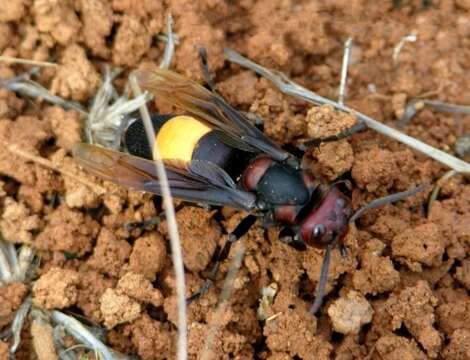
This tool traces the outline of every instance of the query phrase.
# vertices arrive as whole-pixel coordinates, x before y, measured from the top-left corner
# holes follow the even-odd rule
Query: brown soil
[[[222,49],[227,45],[266,66],[281,70],[306,87],[328,97],[337,98],[344,40],[350,36],[354,39],[348,83],[348,105],[393,126],[409,98],[423,97],[470,105],[470,4],[469,0],[335,1],[249,0],[233,2],[218,0],[187,1],[175,0],[158,1],[98,0],[63,1],[47,0],[14,0],[3,3],[0,13],[0,54],[59,63],[59,67],[43,69],[38,81],[58,95],[88,105],[101,82],[103,64],[126,67],[126,72],[146,62],[159,62],[165,45],[155,37],[165,29],[166,14],[172,13],[179,40],[172,68],[192,78],[202,79],[196,47],[204,44],[220,90],[233,105],[264,117],[266,134],[283,144],[317,135],[328,135],[355,120],[328,107],[314,108],[300,101],[282,95],[266,81],[224,61]],[[221,317],[215,314],[224,278],[236,248],[224,263],[214,288],[189,307],[189,355],[195,359],[201,354],[208,331],[215,322],[220,325],[211,353],[216,359],[388,359],[470,359],[470,184],[460,175],[446,182],[428,215],[425,210],[429,191],[399,203],[369,211],[350,230],[345,242],[349,254],[343,258],[337,248],[333,251],[326,301],[316,318],[307,313],[319,274],[323,252],[312,248],[300,253],[277,241],[277,229],[265,231],[259,223],[243,239],[247,250],[228,306]],[[55,165],[97,185],[92,188],[10,153],[3,145],[0,154],[0,230],[7,241],[30,244],[41,257],[39,277],[32,290],[34,304],[44,308],[71,309],[109,329],[108,342],[114,349],[146,359],[174,359],[177,333],[175,286],[165,221],[154,230],[127,226],[150,219],[162,209],[155,209],[151,197],[103,183],[76,167],[69,150],[81,136],[80,114],[38,101],[30,101],[0,88],[0,141],[48,159]],[[353,183],[352,198],[355,209],[377,197],[404,190],[424,181],[434,182],[448,170],[436,162],[374,132],[368,131],[348,139],[310,150],[303,161],[328,182],[347,172]],[[200,208],[184,207],[177,215],[182,240],[188,295],[200,286],[207,275],[212,254],[243,215],[230,209],[223,209],[221,218]],[[438,113],[424,108],[404,131],[440,149],[453,153],[456,140],[470,131],[470,117]],[[29,290],[16,282],[0,290],[0,334]],[[25,71],[24,67],[0,62],[0,77],[9,78]],[[408,34],[415,34],[418,41],[405,43],[398,57],[393,60],[394,47]],[[30,359],[34,341],[24,341],[17,359]],[[260,290],[274,285],[278,289],[274,298],[262,297]],[[8,343],[0,342],[0,358],[6,357]],[[257,320],[260,310],[266,320]]]

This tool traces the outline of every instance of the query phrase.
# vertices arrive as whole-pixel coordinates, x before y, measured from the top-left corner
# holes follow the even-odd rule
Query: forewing
[[[254,126],[250,122],[244,114],[234,108],[218,94],[210,91],[199,84],[180,75],[172,71],[164,69],[145,69],[137,71],[137,78],[142,88],[149,91],[155,95],[157,99],[162,98],[168,102],[206,121],[226,135],[226,139],[221,138],[232,146],[248,151],[261,152],[267,153],[277,160],[285,160],[289,154],[280,148]]]
[[[161,185],[156,171],[155,162],[128,154],[88,144],[80,143],[74,147],[74,156],[78,163],[94,175],[101,178],[129,188],[161,195]],[[165,168],[172,196],[184,200],[196,203],[205,203],[213,205],[224,205],[249,210],[254,209],[255,199],[253,194],[236,189],[219,177],[224,173],[221,168],[218,173],[213,169],[199,165],[200,174],[193,174],[188,169],[178,168],[165,163]],[[210,177],[217,178],[217,182],[213,183]]]

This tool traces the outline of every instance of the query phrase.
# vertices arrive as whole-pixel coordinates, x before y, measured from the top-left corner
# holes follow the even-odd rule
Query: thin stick
[[[33,249],[27,245],[23,245],[20,249],[19,253],[17,257],[17,265],[13,268],[14,270],[15,281],[21,282],[25,282],[27,275],[30,270],[34,260],[35,256]]]
[[[16,92],[24,96],[27,96],[33,98],[41,98],[50,103],[61,106],[65,109],[73,109],[83,115],[87,115],[87,113],[79,103],[72,101],[65,100],[58,96],[52,94],[45,88],[41,85],[27,78],[27,75],[21,75],[12,79],[4,80],[0,79],[0,85],[6,88],[11,91]]]
[[[9,152],[25,159],[36,163],[42,166],[57,172],[65,176],[69,177],[78,182],[82,183],[93,191],[98,195],[104,194],[107,191],[102,187],[81,177],[76,174],[60,168],[56,166],[49,160],[39,156],[32,154],[20,149],[17,145],[13,144],[9,144],[5,142],[0,141]]]
[[[447,103],[435,100],[419,99],[414,99],[409,101],[405,108],[404,115],[397,121],[397,126],[404,127],[415,115],[415,114],[425,106],[428,106],[437,111],[448,113],[463,114],[470,114],[470,106],[466,105],[459,105]]]
[[[172,30],[173,23],[173,19],[170,13],[167,18],[167,34],[168,34],[165,48],[163,58],[160,65],[160,68],[164,69],[168,69],[171,63],[174,54],[175,44],[174,34]]]
[[[402,37],[398,44],[394,47],[393,52],[392,58],[395,64],[398,60],[399,54],[400,54],[406,42],[414,42],[417,40],[417,36],[414,34],[410,34],[412,35],[409,35]]]
[[[230,297],[234,286],[234,282],[241,266],[244,255],[246,250],[243,242],[239,243],[239,248],[234,257],[230,265],[230,269],[226,276],[223,286],[223,288],[216,311],[215,310],[214,318],[217,319],[221,318],[228,305],[227,301]],[[210,351],[213,345],[216,336],[220,328],[220,324],[214,323],[216,324],[211,325],[205,341],[202,354],[199,358],[202,360],[209,360],[211,355]]]
[[[345,41],[344,48],[343,60],[342,64],[340,84],[339,93],[338,103],[342,105],[343,105],[347,94],[347,85],[346,87],[348,70],[352,45],[352,38],[350,37]]]
[[[23,327],[24,322],[32,304],[32,300],[29,296],[22,304],[15,314],[11,327],[11,332],[13,336],[13,340],[10,349],[10,355],[14,355],[20,344],[21,340],[21,331]]]
[[[20,64],[36,66],[45,67],[58,67],[58,64],[50,62],[32,60],[28,59],[24,59],[15,57],[5,56],[0,56],[0,61],[12,63],[16,63]]]
[[[335,101],[323,97],[297,84],[279,72],[267,69],[247,59],[231,49],[225,49],[225,53],[228,60],[257,73],[273,83],[279,90],[285,94],[299,98],[316,105],[328,104],[339,110],[349,113],[357,117],[358,120],[362,121],[370,128],[378,132],[403,143],[419,151],[461,173],[470,173],[470,164],[422,142],[397,130],[387,126],[369,117]]]
[[[3,240],[3,238],[0,233],[0,280],[5,283],[9,283],[13,280],[14,268],[13,270],[9,259],[9,247],[13,245]]]
[[[446,172],[436,183],[429,198],[427,210],[427,215],[429,216],[432,206],[433,202],[436,200],[442,186],[445,182],[457,174],[459,173],[453,170],[449,170],[451,171]]]
[[[85,346],[98,352],[101,357],[106,360],[113,360],[114,358],[111,352],[108,347],[95,337],[84,325],[74,318],[66,315],[58,311],[54,310],[51,312],[51,316],[54,322],[64,327],[66,331],[78,341],[84,344]]]
[[[165,169],[161,160],[161,156],[159,152],[158,146],[155,146],[155,138],[153,134],[155,134],[147,107],[144,105],[139,108],[143,120],[149,145],[154,155],[156,168],[161,187],[164,206],[168,227],[172,256],[173,265],[176,278],[176,285],[178,304],[178,334],[179,332],[177,355],[179,360],[183,360],[187,359],[187,328],[186,309],[185,288],[184,269],[180,242],[174,208]],[[130,83],[136,97],[142,94],[136,78],[133,73],[130,77]]]

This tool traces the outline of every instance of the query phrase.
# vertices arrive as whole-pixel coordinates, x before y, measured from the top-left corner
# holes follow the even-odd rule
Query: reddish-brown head
[[[343,236],[346,232],[349,219],[352,213],[350,201],[336,186],[332,186],[324,196],[319,205],[313,209],[303,222],[300,228],[300,237],[307,245],[319,248],[324,248],[338,236]]]

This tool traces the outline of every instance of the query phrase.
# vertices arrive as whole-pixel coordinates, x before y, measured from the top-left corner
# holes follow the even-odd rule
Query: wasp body
[[[186,115],[153,115],[152,119],[155,130],[155,142],[164,163],[173,196],[190,202],[232,207],[246,210],[251,214],[241,222],[217,256],[217,263],[226,257],[232,243],[246,233],[258,217],[267,225],[280,225],[279,239],[297,248],[303,248],[307,245],[326,249],[317,298],[310,311],[315,312],[320,306],[326,282],[331,249],[345,236],[352,213],[350,198],[342,192],[338,184],[323,186],[310,171],[299,166],[300,160],[275,144],[253,125],[243,113],[233,108],[214,90],[210,91],[197,83],[169,70],[157,69],[153,70],[140,70],[137,75],[141,87],[153,93],[157,98],[165,100],[185,111]],[[123,135],[123,141],[127,154],[86,144],[78,144],[75,149],[75,158],[87,169],[97,176],[131,188],[161,195],[160,183],[157,176],[153,156],[154,149],[150,149],[141,119],[132,120]]]
[[[252,201],[244,204],[243,209],[258,212],[267,223],[284,225],[285,227],[281,233],[287,242],[295,242],[298,246],[302,243],[321,248],[325,246],[337,235],[343,231],[350,215],[349,199],[335,187],[325,189],[308,170],[301,169],[284,161],[277,161],[267,154],[247,151],[231,146],[223,141],[213,128],[197,118],[189,116],[153,115],[152,120],[155,131],[155,146],[159,146],[159,152],[164,162],[182,167],[191,167],[191,163],[210,162],[225,172],[238,188],[252,194]],[[128,125],[123,137],[123,143],[130,154],[150,160],[154,159],[145,135],[145,130],[141,119],[136,119]],[[210,198],[199,200],[209,204]],[[240,204],[233,203],[235,207]],[[288,240],[290,233],[292,238]]]

